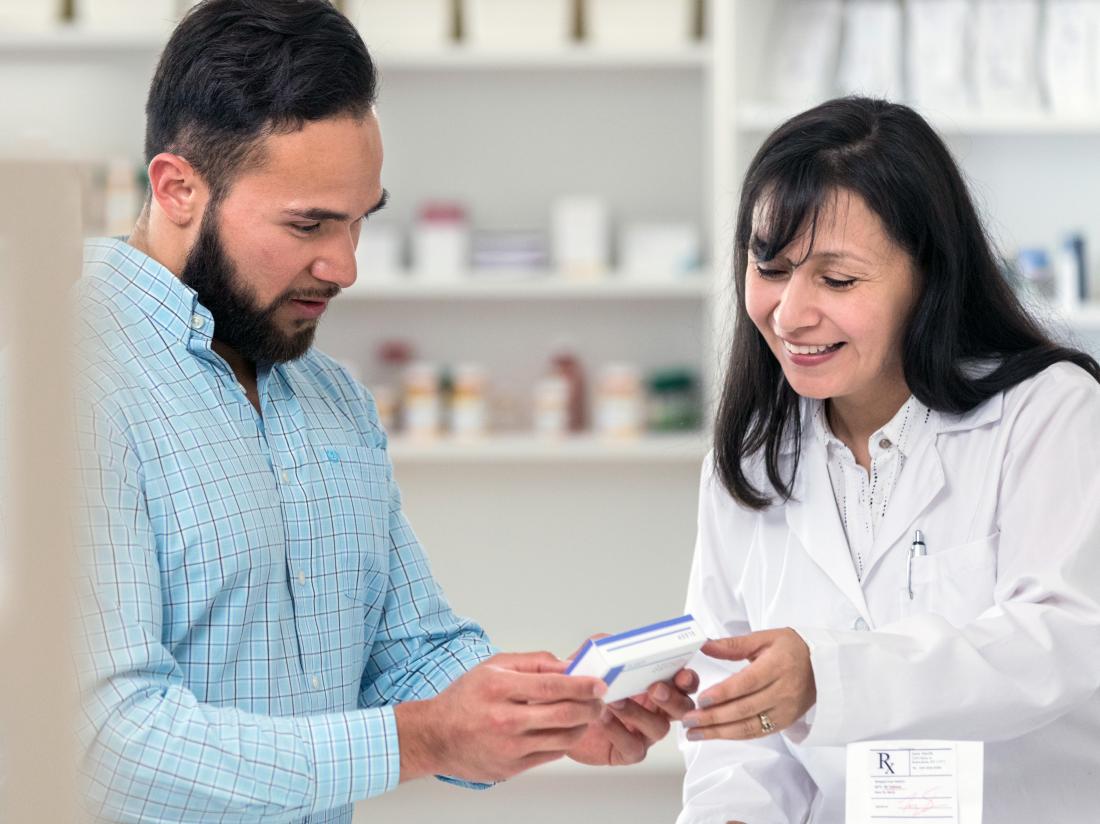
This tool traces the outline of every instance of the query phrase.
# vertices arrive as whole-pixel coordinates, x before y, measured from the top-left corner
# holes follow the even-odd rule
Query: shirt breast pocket
[[[961,626],[973,620],[994,603],[999,532],[981,539],[916,557],[912,561],[913,600],[908,612],[928,612],[942,616],[955,626]],[[907,592],[903,597],[908,600]]]
[[[359,446],[333,445],[313,447],[316,471],[316,485],[310,501],[314,514],[315,561],[332,570],[337,588],[345,596],[356,603],[373,604],[384,597],[388,575],[389,545],[390,474],[384,450]],[[316,558],[317,549],[326,557]]]

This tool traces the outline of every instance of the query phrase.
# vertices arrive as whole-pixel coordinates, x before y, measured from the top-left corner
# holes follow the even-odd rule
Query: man
[[[690,704],[691,674],[639,701],[604,708],[601,681],[563,675],[564,664],[548,653],[496,655],[478,626],[452,613],[404,516],[372,398],[331,360],[310,347],[325,305],[356,280],[354,256],[361,223],[385,204],[373,65],[355,29],[324,0],[207,0],[182,21],[164,51],[149,94],[146,146],[151,195],[130,239],[90,241],[79,299],[87,339],[81,380],[92,401],[82,415],[91,608],[84,619],[90,648],[86,740],[90,797],[100,816],[119,821],[350,821],[351,804],[427,774],[469,784],[501,780],[566,754],[588,764],[635,763]]]

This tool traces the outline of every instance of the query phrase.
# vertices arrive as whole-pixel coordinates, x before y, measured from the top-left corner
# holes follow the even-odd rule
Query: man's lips
[[[298,314],[302,315],[308,318],[317,318],[324,312],[328,304],[328,300],[322,299],[291,299],[289,302],[291,306],[295,308]]]

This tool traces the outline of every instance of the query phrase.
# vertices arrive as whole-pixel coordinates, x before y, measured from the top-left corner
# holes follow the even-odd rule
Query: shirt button
[[[890,449],[893,445],[891,441],[888,438],[884,438],[879,441],[879,447],[882,449]]]
[[[306,576],[303,570],[299,570],[297,574],[297,580],[300,585],[304,585],[306,582]]]
[[[191,325],[193,329],[198,330],[203,328],[205,324],[205,319],[200,315],[196,314],[191,317]]]
[[[861,617],[855,621],[853,625],[853,629],[860,631],[866,631],[869,629],[868,625],[864,619]]]
[[[288,472],[284,470],[281,474],[281,478],[284,484],[289,482],[289,474]]]
[[[316,676],[311,677],[311,684],[314,689],[320,689],[320,679]]]

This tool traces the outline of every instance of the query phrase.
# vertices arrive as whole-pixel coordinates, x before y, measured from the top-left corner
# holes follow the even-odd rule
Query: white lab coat
[[[758,513],[738,505],[722,487],[708,459],[703,471],[697,543],[686,604],[711,638],[792,626],[810,646],[818,703],[804,719],[784,733],[749,742],[679,740],[687,763],[681,824],[723,824],[731,819],[752,824],[839,824],[844,821],[845,743],[862,740],[901,738],[985,740],[985,821],[989,824],[1097,824],[1100,812],[1100,385],[1075,365],[1058,364],[959,417],[933,412],[931,436],[906,459],[861,582],[857,579],[827,472],[825,448],[806,420],[793,501]],[[743,666],[699,657],[690,664],[699,670],[704,689]],[[906,594],[906,559],[915,528],[924,532],[928,555],[914,561],[914,600]],[[762,488],[762,466],[752,472]]]

